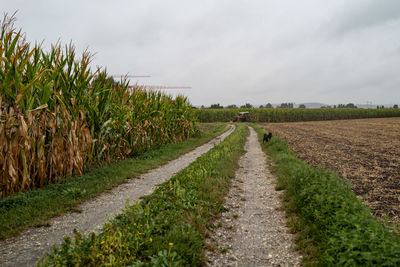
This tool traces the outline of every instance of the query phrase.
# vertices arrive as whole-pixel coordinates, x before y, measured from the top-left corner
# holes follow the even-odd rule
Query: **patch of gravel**
[[[129,199],[131,203],[140,199],[141,197],[152,193],[155,187],[167,180],[182,169],[186,167],[200,156],[208,151],[224,139],[234,131],[235,127],[231,127],[230,129],[218,137],[207,143],[180,157],[146,173],[125,183],[82,204],[78,207],[79,213],[68,213],[62,216],[50,220],[50,226],[37,228],[28,229],[18,236],[6,240],[0,241],[0,266],[34,266],[39,259],[44,255],[46,251],[50,251],[54,244],[60,245],[65,235],[73,236],[73,229],[86,233],[94,232],[99,233],[104,223],[121,212]]]
[[[232,182],[231,188],[226,198],[225,206],[228,210],[216,221],[214,230],[207,242],[208,249],[206,254],[208,261],[206,266],[301,266],[301,256],[294,249],[294,238],[286,225],[286,220],[284,212],[280,210],[281,205],[280,192],[275,190],[275,183],[276,177],[271,174],[266,163],[266,157],[258,141],[256,132],[250,126],[250,134],[245,146],[246,152],[239,161],[240,168],[236,171],[236,177]]]

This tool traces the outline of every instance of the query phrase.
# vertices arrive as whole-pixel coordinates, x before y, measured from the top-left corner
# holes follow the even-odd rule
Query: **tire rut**
[[[232,186],[226,198],[225,205],[228,209],[216,223],[216,227],[208,241],[209,249],[206,253],[208,260],[207,266],[301,266],[301,256],[294,249],[294,238],[287,228],[285,214],[279,208],[281,207],[280,192],[275,190],[275,177],[270,172],[267,166],[265,154],[262,150],[255,131],[250,126],[250,134],[245,146],[246,152],[239,161],[240,168],[236,171],[236,177],[232,182]]]

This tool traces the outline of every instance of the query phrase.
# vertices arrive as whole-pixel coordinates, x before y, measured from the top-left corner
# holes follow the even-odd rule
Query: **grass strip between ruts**
[[[273,168],[278,178],[276,190],[284,190],[285,209],[289,217],[288,224],[297,235],[296,240],[298,249],[305,255],[304,264],[311,266],[400,266],[400,238],[398,234],[398,229],[391,225],[378,222],[371,214],[370,209],[360,201],[352,191],[348,182],[332,171],[321,168],[314,168],[297,158],[284,141],[277,137],[273,137],[271,141],[262,145],[263,150],[271,156],[276,164]],[[263,135],[266,131],[258,125],[252,125],[257,132],[261,143]]]
[[[75,240],[66,237],[60,248],[56,248],[38,265],[99,266],[105,265],[120,266],[128,265],[133,266],[200,266],[204,264],[204,238],[215,217],[225,209],[222,204],[229,187],[231,178],[234,177],[237,161],[244,152],[243,146],[249,129],[242,124],[237,126],[236,130],[222,142],[166,182],[159,186],[151,195],[147,196],[140,202],[132,206],[127,206],[124,212],[105,225],[102,233],[97,236],[93,234],[85,237],[75,232]]]
[[[137,157],[129,159],[92,169],[83,176],[73,177],[67,178],[60,183],[49,185],[42,189],[21,193],[0,200],[0,240],[16,235],[26,228],[44,226],[48,225],[48,220],[53,217],[58,216],[68,211],[75,211],[80,212],[76,208],[78,204],[116,186],[149,170],[159,166],[184,154],[209,141],[228,129],[227,123],[201,123],[199,126],[200,130],[197,135],[179,143],[175,144],[168,144],[159,148],[145,152]]]

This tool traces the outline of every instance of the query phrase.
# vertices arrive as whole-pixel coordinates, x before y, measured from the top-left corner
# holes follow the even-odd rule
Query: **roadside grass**
[[[304,262],[306,266],[400,266],[400,242],[399,229],[388,223],[378,222],[371,214],[370,209],[359,200],[351,189],[349,182],[330,170],[312,167],[297,158],[282,139],[273,136],[271,141],[262,145],[263,150],[271,156],[276,164],[272,168],[278,177],[276,190],[284,190],[284,208],[288,217],[288,224],[296,235],[297,248],[304,254]],[[266,131],[258,125],[252,125],[258,133],[260,142],[262,143],[262,136]]]
[[[74,240],[66,236],[63,243],[59,248],[54,248],[52,252],[39,262],[39,266],[56,266],[60,265],[75,266],[96,266],[100,265],[125,266],[202,266],[205,262],[204,253],[205,239],[214,220],[225,209],[223,205],[224,197],[230,187],[230,181],[234,176],[238,160],[244,152],[243,148],[248,132],[247,126],[238,124],[236,130],[222,142],[170,179],[158,187],[152,194],[147,196],[140,202],[126,207],[124,212],[105,225],[102,233],[98,235],[92,234],[86,237],[76,232]]]
[[[16,235],[26,228],[44,226],[48,225],[48,220],[53,217],[58,216],[66,212],[71,211],[79,212],[77,205],[101,193],[127,181],[129,179],[134,178],[147,171],[163,164],[180,156],[209,141],[228,129],[228,125],[224,123],[200,123],[198,132],[195,136],[177,144],[168,144],[159,148],[147,151],[134,158],[128,159],[92,169],[82,176],[73,177],[69,177],[56,184],[49,185],[42,189],[21,193],[0,200],[0,240]]]

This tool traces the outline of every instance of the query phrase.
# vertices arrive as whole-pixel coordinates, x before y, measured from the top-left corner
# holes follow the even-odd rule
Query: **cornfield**
[[[27,42],[21,30],[17,31],[14,26],[15,17],[5,15],[1,22],[0,51],[0,198],[20,192],[42,187],[47,184],[56,182],[66,176],[82,174],[88,166],[122,159],[133,156],[150,148],[173,142],[178,142],[193,134],[195,127],[195,118],[190,105],[184,96],[174,97],[155,91],[146,91],[140,88],[130,89],[126,81],[116,82],[107,76],[106,71],[99,68],[93,73],[89,66],[93,56],[86,50],[80,58],[76,56],[75,48],[72,44],[64,46],[58,43],[47,52],[38,44],[32,45]]]
[[[329,108],[311,109],[289,108],[253,108],[251,109],[196,109],[195,114],[200,122],[225,122],[232,121],[237,116],[239,111],[248,111],[252,119],[257,122],[291,122],[306,121],[329,120],[356,119],[367,118],[399,117],[400,117],[400,109],[381,109],[335,108],[337,109]]]

